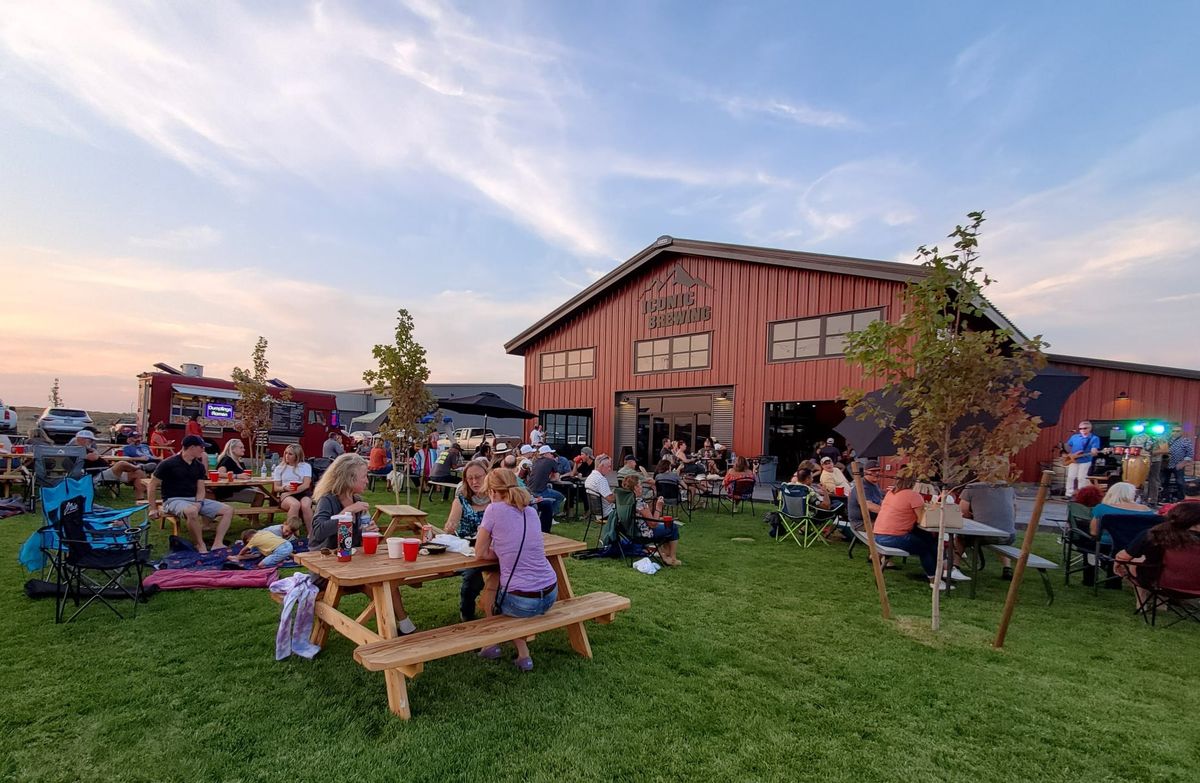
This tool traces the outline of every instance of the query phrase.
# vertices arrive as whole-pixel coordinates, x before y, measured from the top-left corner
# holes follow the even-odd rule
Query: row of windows
[[[875,309],[778,322],[768,326],[768,361],[781,362],[843,355],[847,335],[883,318],[883,309]],[[711,366],[711,332],[701,333],[634,342],[634,372],[640,374],[705,369]],[[595,347],[541,354],[539,378],[545,381],[592,378],[595,374]]]

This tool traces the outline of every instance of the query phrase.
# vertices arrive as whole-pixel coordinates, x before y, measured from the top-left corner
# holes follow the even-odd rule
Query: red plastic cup
[[[420,545],[420,540],[416,538],[405,538],[403,541],[403,556],[405,561],[411,562],[415,562],[418,557]]]
[[[25,445],[13,445],[13,454],[25,454]]]
[[[298,490],[299,486],[300,486],[298,482],[290,482],[288,486],[290,491],[294,492],[294,491]]]
[[[663,524],[669,527],[673,524],[673,517],[664,515],[660,518]]]
[[[225,475],[226,482],[231,483],[235,480],[235,474],[232,472],[227,472]]]
[[[371,555],[376,554],[381,533],[376,532],[362,532],[362,542],[365,555]]]
[[[838,485],[835,489],[835,495],[839,497],[844,497],[846,493],[845,492],[845,488]]]
[[[216,471],[210,471],[208,474],[208,480],[211,482],[217,482],[219,479],[219,473]]]
[[[243,479],[248,480],[252,477],[252,473],[251,472],[247,470],[248,471],[244,471],[240,474]]]

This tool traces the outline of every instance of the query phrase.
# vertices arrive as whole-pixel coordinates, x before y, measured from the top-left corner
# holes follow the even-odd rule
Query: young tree
[[[394,470],[404,471],[404,456],[408,443],[427,432],[419,420],[436,408],[436,402],[425,386],[429,376],[425,349],[413,338],[414,320],[406,308],[398,311],[393,345],[378,344],[373,347],[372,353],[378,364],[377,368],[363,372],[363,378],[375,394],[387,397],[390,402],[387,419],[378,433],[392,444]],[[400,496],[397,482],[392,482],[397,504]],[[406,499],[411,500],[410,482],[406,482]]]
[[[903,295],[903,316],[895,323],[879,321],[848,337],[845,353],[847,361],[861,366],[868,377],[880,381],[889,405],[882,406],[862,389],[846,389],[847,415],[872,416],[883,426],[894,427],[894,441],[907,463],[901,472],[950,490],[993,470],[998,458],[1004,461],[1037,438],[1039,420],[1024,411],[1030,395],[1025,385],[1046,362],[1040,336],[1028,340],[991,324],[986,315],[984,291],[993,281],[979,265],[978,236],[984,213],[971,212],[967,226],[960,225],[949,235],[954,241],[954,251],[943,255],[938,248],[919,247],[916,258],[924,273],[910,281]],[[934,628],[938,622],[938,590],[934,590]],[[897,421],[898,410],[908,415]]]
[[[235,424],[246,442],[248,451],[260,466],[265,456],[267,441],[266,435],[270,425],[273,399],[268,382],[269,363],[266,357],[268,343],[265,337],[259,335],[252,353],[252,369],[233,368],[231,377],[240,396],[237,405],[237,419]],[[291,391],[286,389],[278,396],[284,400],[291,400]]]
[[[56,377],[53,382],[48,398],[51,407],[61,407],[63,405],[60,392],[60,383],[58,378]]]

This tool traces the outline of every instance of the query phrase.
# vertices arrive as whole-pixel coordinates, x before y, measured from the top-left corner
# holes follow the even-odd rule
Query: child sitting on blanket
[[[241,536],[243,546],[238,554],[229,558],[234,563],[260,556],[264,558],[256,567],[262,569],[271,568],[288,559],[293,553],[293,547],[289,539],[294,536],[302,524],[301,519],[290,519],[282,525],[270,526],[261,530],[246,529]]]

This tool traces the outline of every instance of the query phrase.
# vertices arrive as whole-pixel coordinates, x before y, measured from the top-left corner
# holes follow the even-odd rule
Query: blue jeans
[[[669,526],[664,523],[659,523],[652,528],[650,538],[655,541],[674,541],[679,540],[680,535],[678,526],[674,524]]]
[[[282,544],[277,547],[273,552],[262,560],[260,564],[260,568],[270,568],[288,559],[293,554],[293,546],[291,542],[285,540]]]
[[[552,607],[557,598],[557,585],[551,592],[541,598],[537,598],[505,594],[500,607],[501,613],[508,616],[519,617],[532,617],[544,614]]]
[[[544,499],[553,501],[553,515],[557,515],[560,511],[565,500],[565,495],[548,486],[536,494]]]
[[[462,578],[460,589],[460,615],[467,620],[475,620],[477,600],[484,587],[484,578],[482,569],[466,569],[461,572]]]
[[[881,544],[902,549],[918,557],[927,577],[932,578],[937,571],[936,556],[936,535],[915,527],[907,535],[893,535],[875,534],[876,541]]]

